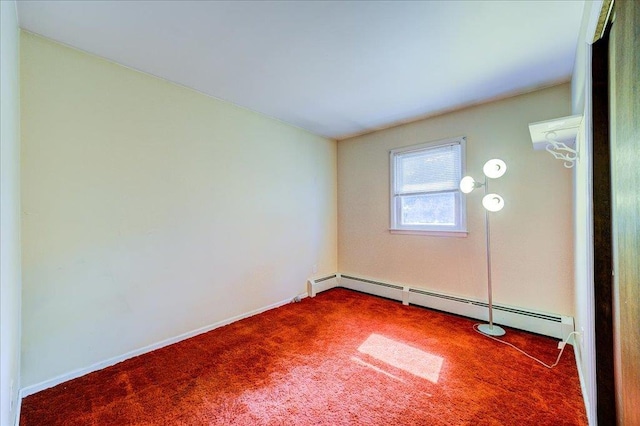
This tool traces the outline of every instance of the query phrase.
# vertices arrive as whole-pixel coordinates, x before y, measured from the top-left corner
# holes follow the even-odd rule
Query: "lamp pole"
[[[489,324],[488,331],[483,331],[485,334],[496,335],[500,336],[505,334],[504,330],[498,326],[494,327],[493,320],[492,288],[492,275],[491,258],[490,235],[490,224],[489,211],[485,209],[485,225],[486,249],[488,288],[488,302]],[[485,175],[484,190],[485,188],[485,196],[489,193],[488,188],[488,179]],[[499,333],[498,327],[503,333]]]
[[[490,225],[489,210],[485,208],[485,231],[486,249],[487,271],[488,293],[488,306],[489,324],[482,324],[477,327],[483,333],[492,336],[501,336],[506,334],[505,330],[501,327],[493,324],[493,314],[492,291],[492,275],[491,256],[490,233]],[[489,180],[487,176],[484,177],[484,188],[485,198],[489,193],[488,182]]]
[[[479,325],[478,330],[483,333],[492,336],[501,336],[507,333],[502,327],[493,324],[492,280],[491,252],[490,237],[490,220],[489,216],[490,212],[495,212],[501,210],[504,205],[504,200],[497,194],[490,194],[488,186],[489,178],[499,178],[506,172],[506,165],[502,160],[496,159],[492,159],[485,163],[483,170],[485,177],[483,183],[478,182],[469,176],[465,176],[460,183],[460,188],[463,193],[467,194],[471,192],[476,188],[484,186],[484,190],[483,205],[485,209],[485,234],[486,250],[487,272],[488,298],[488,309],[489,323]]]

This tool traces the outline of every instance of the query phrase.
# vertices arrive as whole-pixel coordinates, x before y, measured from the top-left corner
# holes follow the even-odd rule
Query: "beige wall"
[[[23,384],[29,386],[165,339],[288,299],[305,291],[305,281],[317,264],[318,274],[336,272],[336,143],[266,117],[26,33],[22,33],[22,169],[24,301]]]
[[[20,195],[20,156],[19,51],[19,32],[16,13],[16,5],[14,1],[1,1],[0,6],[0,177],[0,325],[0,425],[12,425],[17,412],[18,392],[20,385],[20,312],[21,300]]]
[[[491,216],[492,232],[494,301],[498,303],[568,315],[574,314],[573,274],[572,173],[545,151],[533,151],[528,129],[528,123],[571,115],[571,96],[569,83],[558,86],[338,142],[338,173],[339,271],[396,283],[412,285],[440,292],[486,300],[486,284],[484,211],[481,205],[481,191],[476,191],[467,197],[468,238],[389,234],[389,149],[463,135],[467,137],[467,172],[478,179],[482,178],[482,166],[487,159],[498,157],[506,161],[508,170],[505,176],[491,182],[491,189],[505,197],[506,209]]]

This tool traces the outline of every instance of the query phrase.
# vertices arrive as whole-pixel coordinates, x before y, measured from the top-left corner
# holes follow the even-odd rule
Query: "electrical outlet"
[[[312,267],[312,272],[313,274],[317,273],[317,264],[314,264]]]
[[[565,342],[561,341],[559,342],[558,343],[558,349],[560,350],[564,348],[566,344]]]

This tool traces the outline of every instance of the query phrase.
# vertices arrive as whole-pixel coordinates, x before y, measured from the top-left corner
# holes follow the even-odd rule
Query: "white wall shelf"
[[[570,168],[574,166],[578,156],[577,150],[575,148],[575,142],[583,117],[582,115],[575,115],[566,117],[533,123],[529,124],[529,129],[534,150],[540,150],[544,149],[551,153],[555,158],[564,161],[564,166]]]

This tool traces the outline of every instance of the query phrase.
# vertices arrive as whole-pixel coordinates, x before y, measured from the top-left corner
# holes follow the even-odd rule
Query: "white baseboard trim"
[[[301,293],[294,297],[288,298],[264,307],[217,322],[161,341],[93,364],[89,366],[71,371],[57,376],[39,383],[22,388],[19,393],[19,402],[20,406],[23,398],[41,391],[58,385],[65,382],[108,367],[129,359],[199,335],[235,322],[264,312],[293,302],[297,296],[300,299],[307,297],[307,293]]]
[[[586,382],[585,378],[583,374],[583,370],[581,348],[581,342],[576,339],[574,334],[574,340],[575,344],[573,345],[574,351],[574,356],[580,384],[581,390],[583,397],[586,412],[589,425],[595,425],[598,423],[591,412],[591,406],[587,391]]]
[[[12,423],[16,426],[19,426],[22,400],[23,396],[22,395],[22,390],[19,390],[17,399],[16,404],[16,408],[14,416],[14,423]]]

